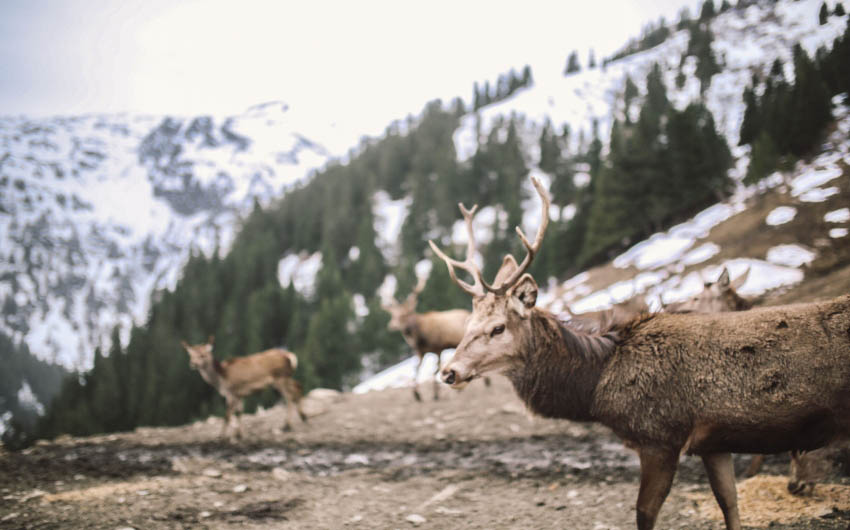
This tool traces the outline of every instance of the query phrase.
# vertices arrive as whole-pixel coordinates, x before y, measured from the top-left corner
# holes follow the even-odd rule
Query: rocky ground
[[[608,429],[598,426],[529,417],[505,380],[497,378],[489,389],[478,383],[459,393],[443,389],[439,401],[414,402],[409,390],[390,390],[362,395],[311,397],[307,403],[309,423],[281,433],[285,409],[278,407],[244,418],[245,439],[232,442],[218,438],[221,420],[216,418],[179,428],[147,428],[124,434],[84,438],[62,438],[18,453],[0,453],[0,528],[304,528],[526,528],[633,529],[639,470],[637,458]],[[807,498],[793,498],[785,490],[786,456],[768,457],[762,476],[738,483],[746,528],[845,529],[850,521],[850,480],[835,472]],[[698,459],[683,456],[675,485],[661,512],[658,528],[710,529],[723,527]],[[735,457],[739,472],[747,465],[748,456]]]

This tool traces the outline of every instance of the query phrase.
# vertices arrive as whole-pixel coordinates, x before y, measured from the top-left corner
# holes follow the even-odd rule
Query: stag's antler
[[[473,296],[484,296],[488,290],[497,294],[505,294],[509,288],[513,286],[526,271],[540,248],[549,220],[549,210],[550,202],[547,194],[538,180],[532,176],[532,182],[543,203],[542,218],[533,245],[526,237],[520,227],[516,227],[517,233],[527,250],[527,254],[522,263],[499,286],[491,286],[482,279],[481,271],[473,260],[475,249],[475,242],[472,221],[477,205],[468,211],[462,204],[458,205],[465,219],[469,237],[465,261],[461,262],[448,257],[429,239],[429,244],[434,252],[445,262],[452,280],[468,293]],[[455,267],[465,270],[471,274],[474,280],[474,284],[470,284],[457,278],[455,271]]]
[[[474,205],[471,210],[467,210],[463,204],[459,202],[458,206],[465,219],[468,235],[468,241],[466,259],[462,262],[450,258],[440,250],[432,240],[429,240],[429,244],[433,251],[446,263],[449,274],[453,281],[469,294],[475,297],[486,295],[485,284],[482,278],[480,270],[473,260],[475,252],[475,241],[472,220],[478,206]],[[471,274],[474,280],[472,285],[456,277],[455,267],[465,270]]]
[[[497,294],[505,294],[519,279],[526,271],[540,249],[549,220],[549,213],[550,201],[546,192],[537,178],[533,177],[531,179],[536,190],[542,201],[542,218],[533,244],[529,242],[522,230],[518,225],[516,231],[527,251],[526,255],[522,262],[510,276],[503,281],[500,285],[490,289]]]

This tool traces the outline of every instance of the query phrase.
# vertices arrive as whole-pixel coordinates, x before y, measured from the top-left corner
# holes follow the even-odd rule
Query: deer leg
[[[424,355],[418,352],[415,353],[418,355],[418,362],[414,370],[413,383],[413,394],[416,401],[422,401],[417,389],[417,382],[418,374],[420,370]]]
[[[230,423],[232,407],[232,403],[230,399],[226,399],[226,405],[224,421],[222,427],[220,435],[221,438],[225,438],[227,434],[228,428]]]
[[[438,376],[440,372],[441,366],[441,352],[436,352],[436,369],[434,373],[433,383],[434,399],[435,401],[439,399],[439,386],[440,384]]]
[[[234,414],[236,419],[236,429],[235,436],[238,440],[242,438],[242,430],[241,417],[244,410],[244,401],[240,398],[235,398]]]
[[[757,454],[752,456],[750,463],[745,473],[745,477],[750,477],[754,476],[759,473],[764,461],[764,455]]]
[[[639,450],[641,478],[637,504],[637,526],[639,530],[650,530],[654,527],[658,513],[670,490],[678,463],[678,452],[667,449],[644,447]]]
[[[702,456],[703,462],[706,469],[711,487],[715,497],[724,515],[727,530],[742,530],[737,505],[737,497],[733,462],[731,453],[714,453]]]
[[[302,420],[306,422],[306,417],[300,407],[300,392],[297,385],[294,380],[288,378],[276,381],[276,386],[286,401],[287,411],[286,419],[283,430],[288,431],[292,430],[292,425],[296,410],[296,408]]]
[[[483,379],[486,388],[491,386],[491,381],[489,377],[488,376],[484,376]]]

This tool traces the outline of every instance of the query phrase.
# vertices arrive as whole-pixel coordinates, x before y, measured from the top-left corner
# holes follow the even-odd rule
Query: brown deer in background
[[[221,436],[226,436],[232,415],[236,414],[236,438],[241,437],[241,414],[244,406],[243,399],[256,391],[272,386],[286,398],[287,414],[284,430],[290,430],[292,418],[296,409],[302,421],[308,420],[301,407],[302,387],[293,377],[297,364],[297,359],[294,353],[278,348],[271,349],[250,355],[222,361],[216,360],[212,354],[214,340],[211,336],[206,344],[190,345],[184,341],[180,342],[189,354],[191,367],[198,371],[205,381],[214,387],[226,399],[226,411]]]
[[[392,316],[387,326],[389,330],[401,332],[406,342],[418,358],[413,379],[413,393],[416,400],[421,401],[417,386],[417,379],[425,354],[432,351],[437,357],[437,366],[435,375],[439,373],[441,352],[446,349],[455,348],[463,336],[466,320],[470,313],[462,309],[428,312],[420,314],[415,312],[419,295],[425,287],[427,279],[419,279],[416,286],[404,301],[400,303],[393,298],[392,303],[381,306]],[[435,377],[433,391],[435,400],[438,400],[439,384]]]
[[[753,307],[752,302],[741,297],[737,292],[746,282],[749,276],[750,269],[731,282],[728,269],[724,267],[717,281],[713,282],[705,282],[703,290],[694,297],[688,300],[664,305],[664,311],[670,313],[687,313],[691,312],[702,313],[714,313],[749,310]]]
[[[547,417],[599,422],[607,426],[639,453],[641,476],[637,504],[637,527],[642,530],[653,528],[660,509],[670,489],[681,453],[701,456],[713,492],[723,512],[728,529],[741,530],[731,452],[762,453],[814,449],[850,433],[850,295],[827,302],[790,305],[719,314],[646,314],[624,322],[615,322],[595,334],[574,329],[535,305],[539,288],[527,269],[540,248],[548,221],[549,200],[538,180],[532,180],[543,202],[542,221],[532,244],[518,228],[517,232],[528,253],[519,266],[511,256],[506,256],[493,284],[486,283],[473,259],[471,220],[466,221],[471,237],[464,262],[451,259],[430,242],[432,248],[446,263],[453,281],[473,297],[473,310],[455,356],[441,372],[442,380],[456,389],[492,370],[505,374],[530,410]],[[456,278],[455,268],[467,270],[474,280],[473,285]]]

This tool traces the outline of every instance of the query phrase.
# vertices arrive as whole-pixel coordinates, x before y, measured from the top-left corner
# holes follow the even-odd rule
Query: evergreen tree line
[[[518,115],[498,119],[486,135],[479,133],[477,150],[469,160],[458,162],[453,137],[463,114],[463,104],[432,102],[417,117],[389,126],[380,139],[364,141],[344,162],[332,163],[269,207],[254,206],[227,255],[192,255],[174,289],[156,292],[146,323],[133,328],[125,345],[114,331],[107,356],[98,350],[92,371],[67,377],[35,434],[47,437],[65,432],[77,435],[128,429],[141,425],[175,425],[223,412],[224,402],[191,368],[179,341],[198,343],[215,334],[214,354],[221,359],[283,345],[299,355],[297,377],[307,390],[319,386],[343,389],[353,384],[366,358],[370,367],[381,368],[411,354],[398,333],[387,331],[388,314],[381,310],[376,290],[389,272],[397,277],[397,298],[405,297],[415,283],[414,265],[424,258],[432,259],[432,273],[419,301],[418,311],[469,307],[469,298],[452,284],[444,264],[427,250],[427,239],[435,239],[448,248],[453,225],[460,220],[457,202],[495,207],[496,216],[476,220],[493,236],[481,246],[485,275],[492,278],[506,251],[522,257],[524,250],[512,228],[522,223],[524,202],[536,200],[525,185],[532,162],[552,176],[552,200],[561,207],[571,205],[575,215],[564,215],[551,222],[542,251],[530,271],[539,279],[566,276],[624,249],[635,240],[690,215],[725,192],[730,156],[709,112],[697,103],[679,112],[668,102],[659,66],[646,78],[646,97],[640,103],[635,83],[626,106],[639,105],[639,118],[634,124],[625,118],[614,123],[610,153],[605,157],[596,129],[587,143],[580,132],[578,141],[571,141],[569,128],[544,124],[539,136],[540,160],[529,160],[520,138],[532,128]],[[377,244],[373,203],[379,190],[393,199],[408,198],[410,205],[401,230],[398,255],[387,259]],[[283,255],[322,252],[322,263],[312,293],[296,291],[293,285],[280,286],[277,267]],[[246,401],[247,410],[274,403],[278,396],[271,389]],[[355,299],[361,299],[369,314],[357,313]],[[587,184],[576,185],[576,172],[586,173]]]
[[[40,360],[31,354],[26,344],[17,343],[3,333],[0,333],[0,406],[0,417],[5,428],[0,435],[0,440],[6,447],[17,448],[28,443],[39,417],[39,410],[32,403],[22,402],[19,398],[22,394],[24,383],[28,385],[33,397],[43,406],[47,406],[60,387],[67,372],[60,366]]]
[[[665,42],[675,30],[691,30],[691,40],[694,41],[694,29],[700,29],[707,32],[710,21],[718,15],[732,9],[732,5],[726,0],[722,0],[720,7],[716,8],[713,0],[705,0],[701,6],[698,19],[692,19],[688,8],[683,8],[679,15],[679,20],[672,29],[662,17],[658,22],[648,24],[642,29],[640,38],[630,40],[623,48],[603,60],[602,64],[605,66],[623,58],[648,50]],[[742,8],[749,4],[746,0],[739,0],[738,7]],[[693,54],[690,44],[687,55]],[[701,56],[697,53],[697,57]]]
[[[796,159],[809,155],[819,145],[827,126],[832,120],[832,96],[850,93],[850,21],[843,34],[834,40],[831,50],[819,49],[814,58],[810,58],[798,43],[793,49],[793,80],[786,79],[784,66],[777,58],[767,75],[762,79],[758,72],[754,73],[750,86],[744,91],[745,112],[741,127],[739,145],[751,145],[751,157],[745,180],[748,184],[756,182],[778,169],[790,167]]]
[[[532,86],[533,80],[530,65],[525,65],[520,75],[513,68],[506,74],[499,75],[495,86],[491,87],[490,82],[486,80],[482,87],[476,82],[473,87],[473,97],[472,112],[476,111],[484,106],[504,100],[520,89]]]

